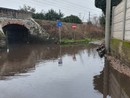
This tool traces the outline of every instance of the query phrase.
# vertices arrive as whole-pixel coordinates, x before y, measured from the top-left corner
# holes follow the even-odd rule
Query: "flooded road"
[[[99,58],[99,57],[96,51],[96,46],[92,45],[84,46],[60,46],[50,45],[52,46],[46,45],[15,45],[10,47],[9,52],[0,52],[0,98],[101,98],[104,96],[99,91],[94,89],[97,84],[94,81],[94,76],[101,73],[99,72],[103,70],[104,63],[104,59]],[[59,57],[63,61],[61,62],[59,61]]]
[[[99,76],[101,80],[103,75],[103,85],[104,83],[103,88],[104,88],[103,91],[103,95],[104,97],[102,98],[130,98],[130,77],[124,74],[119,72],[119,71],[114,69],[112,65],[106,60],[105,61],[105,65],[103,70]],[[122,70],[122,67],[118,68]],[[108,96],[110,97],[107,97]]]
[[[97,53],[96,50],[97,46],[93,45],[89,45],[67,46],[45,45],[13,45],[9,47],[9,51],[7,53],[6,51],[0,52],[0,98],[130,98],[130,87],[128,86],[130,82],[130,79],[126,76],[124,76],[120,74],[109,66],[109,63],[106,62],[104,67],[104,58],[100,58]],[[120,96],[125,96],[123,97]]]

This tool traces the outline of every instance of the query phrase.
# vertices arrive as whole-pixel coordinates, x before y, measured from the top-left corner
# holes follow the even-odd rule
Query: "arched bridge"
[[[4,46],[8,40],[9,43],[23,42],[27,42],[31,41],[31,38],[46,38],[48,35],[43,28],[41,28],[39,24],[32,19],[32,17],[31,13],[18,10],[9,9],[5,8],[0,8],[0,43],[3,43]]]

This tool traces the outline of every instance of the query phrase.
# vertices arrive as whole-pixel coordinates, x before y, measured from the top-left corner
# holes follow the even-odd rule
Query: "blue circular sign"
[[[60,21],[58,21],[57,24],[58,27],[61,27],[62,26],[62,22]]]

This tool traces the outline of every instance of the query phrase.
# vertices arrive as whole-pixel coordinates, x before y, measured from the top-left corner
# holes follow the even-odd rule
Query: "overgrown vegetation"
[[[105,26],[105,22],[106,8],[106,0],[95,0],[95,6],[100,9],[102,10],[103,14],[100,18],[99,21],[100,21],[100,25],[104,28]],[[122,0],[112,0],[111,3],[111,22],[112,20],[112,8],[113,6],[117,6]]]
[[[52,9],[47,11],[49,12],[40,11],[42,12],[39,13],[34,12],[36,11],[35,9],[30,7],[31,6],[25,6],[24,4],[23,8],[20,9],[28,12],[31,12],[33,17],[38,24],[40,24],[41,27],[45,29],[48,34],[49,32],[49,36],[50,35],[48,39],[56,43],[59,42],[59,30],[57,26],[56,27],[56,22],[57,20],[61,20],[63,24],[61,28],[61,33],[62,43],[71,43],[88,42],[88,40],[86,40],[86,38],[89,39],[102,38],[104,37],[104,34],[103,27],[99,26],[99,18],[95,17],[93,17],[93,21],[89,21],[89,23],[87,23],[83,24],[81,20],[78,16],[73,15],[67,16],[63,18],[64,14],[59,10],[58,14],[55,10]],[[77,26],[76,29],[72,29],[72,23],[76,23]],[[102,20],[103,15],[102,17],[101,15],[100,20]]]
[[[117,39],[115,39],[115,38],[111,40],[111,54],[122,61],[124,63],[129,66],[130,64],[130,50],[129,52],[130,47],[130,43],[128,41],[124,41]]]
[[[62,41],[61,39],[61,44],[76,44],[78,43],[83,44],[81,43],[85,44],[83,43],[88,43],[92,40],[90,39],[84,39],[76,40],[72,39],[72,40],[67,39],[63,39]]]
[[[83,40],[87,38],[88,39],[97,39],[97,38],[99,39],[104,37],[104,32],[102,28],[94,25],[82,24],[77,24],[77,28],[76,29],[72,29],[71,26],[72,24],[71,23],[67,23],[63,22],[63,26],[61,28],[61,37],[64,41],[64,39],[67,40],[73,40],[71,41],[75,40],[79,40],[83,39]],[[57,42],[59,41],[59,30],[57,26],[56,27],[56,22],[52,21],[40,20],[35,20],[36,22],[40,24],[40,26],[46,30],[46,32],[48,32],[50,36],[49,39],[51,39]]]
[[[99,17],[99,21],[102,28],[103,26],[104,31],[105,29],[105,17],[102,13],[102,16]]]
[[[101,9],[103,12],[105,16],[106,13],[106,0],[95,0],[95,5],[96,7]],[[111,10],[112,8],[112,7],[117,5],[123,0],[113,0],[111,1],[112,5],[111,3]]]
[[[29,6],[23,5],[24,6],[19,8],[21,9],[19,10],[27,12],[35,13],[36,9]]]
[[[3,33],[0,31],[0,39],[4,37]]]
[[[32,8],[29,6],[24,5],[23,7],[20,7],[20,10],[27,12],[31,12],[32,13],[32,17],[35,19],[49,20],[54,21],[60,20],[64,22],[75,23],[82,23],[81,19],[77,16],[73,15],[67,16],[63,18],[64,14],[59,10],[59,12],[56,12],[56,11],[52,9],[48,10],[48,12],[44,12],[43,9],[40,13],[36,12],[36,9],[34,8]]]
[[[80,17],[73,15],[69,15],[71,16],[68,16],[62,19],[63,22],[74,23],[80,23],[81,24],[82,23],[81,19],[78,18]]]
[[[59,13],[58,13],[52,9],[50,9],[50,11],[49,9],[47,13],[43,12],[37,13],[33,13],[32,16],[34,19],[40,19],[47,20],[56,21],[57,20],[61,20],[63,16],[63,15],[59,10]]]

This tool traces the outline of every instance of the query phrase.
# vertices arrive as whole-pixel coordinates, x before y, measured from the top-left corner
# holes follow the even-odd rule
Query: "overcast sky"
[[[65,16],[72,15],[70,14],[75,15],[76,15],[80,17],[83,21],[87,21],[89,17],[87,16],[89,16],[89,12],[90,12],[91,18],[95,16],[98,16],[102,14],[101,10],[96,8],[94,5],[94,1],[96,0],[0,0],[0,7],[3,7],[15,9],[19,9],[21,5],[21,8],[24,4],[32,7],[36,9],[37,12],[41,12],[39,11],[44,10],[46,13],[49,9],[53,9],[58,12],[60,9],[62,13],[64,13]]]

